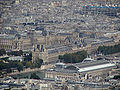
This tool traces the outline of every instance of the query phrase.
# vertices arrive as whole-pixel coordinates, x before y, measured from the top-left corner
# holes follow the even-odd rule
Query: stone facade
[[[18,37],[14,35],[10,35],[2,34],[0,36],[0,49],[11,50],[28,50],[32,49],[32,47],[31,40],[28,38],[23,38],[25,37],[18,38]]]
[[[16,44],[17,38],[17,37],[4,34],[2,35],[0,35],[0,49],[12,50],[16,48],[17,46],[17,42]]]
[[[70,41],[77,39],[76,36],[77,38],[77,34],[71,33],[67,33],[63,35],[63,34],[54,35],[38,36],[34,31],[30,30],[27,34],[26,36],[20,36],[20,37],[16,35],[12,35],[2,34],[0,36],[0,48],[3,49],[1,48],[8,50],[32,50],[34,45],[36,45],[38,43],[44,45],[50,46],[58,44],[59,45],[68,45],[72,42],[69,41],[72,40]]]
[[[32,62],[34,62],[38,59],[42,59],[44,61],[42,62],[47,62],[48,60],[48,53],[46,49],[45,50],[45,45],[35,45],[34,50],[32,52]]]

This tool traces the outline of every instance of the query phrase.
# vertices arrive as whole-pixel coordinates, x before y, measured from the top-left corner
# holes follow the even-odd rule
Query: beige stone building
[[[51,35],[47,34],[46,36],[35,37],[37,38],[37,42],[41,44],[50,45],[58,44],[65,45],[69,45],[70,41],[69,43],[68,38],[71,38],[75,40],[78,39],[80,39],[78,35],[79,34],[75,32],[72,32],[68,33],[59,33],[55,35]]]
[[[0,34],[0,49],[4,49],[8,51],[16,51],[20,50],[27,51],[32,51],[33,59],[32,57],[33,62],[38,58],[43,59],[45,63],[46,61],[47,63],[48,57],[48,53],[45,47],[45,46],[49,46],[47,47],[51,46],[51,47],[55,45],[66,46],[71,44],[70,39],[73,40],[79,39],[78,34],[79,33],[60,33],[56,35],[52,35],[46,34],[48,35],[44,36],[38,34],[33,30],[31,30],[25,34],[20,36],[18,35],[14,35]]]
[[[35,45],[34,50],[32,52],[32,62],[34,62],[38,59],[42,59],[44,61],[42,62],[47,62],[48,60],[48,53],[45,47],[45,45]]]
[[[38,44],[37,43],[48,46],[51,46],[56,44],[61,45],[68,45],[70,44],[70,40],[69,39],[73,40],[80,39],[78,36],[78,33],[74,32],[76,33],[60,33],[56,35],[52,35],[46,34],[48,35],[44,36],[37,34],[34,30],[30,30],[30,31],[26,33],[26,35],[19,36],[15,35],[0,34],[0,48],[2,48],[8,50],[32,50],[34,45]]]
[[[10,35],[2,34],[0,36],[0,49],[11,50],[31,50],[32,48],[31,40],[30,39],[26,37],[22,37],[20,38],[14,35]]]
[[[18,38],[12,35],[1,34],[0,37],[0,49],[4,49],[9,50],[17,49],[17,44],[18,46],[17,42]]]

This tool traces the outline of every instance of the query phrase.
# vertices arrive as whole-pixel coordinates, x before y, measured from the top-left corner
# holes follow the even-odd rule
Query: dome
[[[55,66],[55,68],[64,68],[65,66],[65,64],[63,63],[56,63]]]
[[[86,58],[81,62],[85,62],[96,61],[94,59],[90,58]]]
[[[77,70],[79,69],[75,66],[71,65],[69,66],[68,66],[64,69],[73,70]]]

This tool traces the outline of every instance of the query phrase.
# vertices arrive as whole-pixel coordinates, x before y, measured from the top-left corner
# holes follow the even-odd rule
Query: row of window
[[[7,49],[12,49],[14,47],[9,45],[8,46],[4,45],[3,45],[1,45],[0,48]]]

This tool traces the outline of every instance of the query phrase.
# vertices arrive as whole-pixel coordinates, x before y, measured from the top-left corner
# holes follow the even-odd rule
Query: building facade
[[[46,49],[45,50],[45,45],[35,45],[34,50],[32,52],[32,60],[33,64],[37,59],[42,59],[44,61],[42,62],[47,62],[48,60],[48,53]]]
[[[83,81],[87,80],[98,82],[96,81],[100,82],[99,81],[104,79],[110,75],[112,74],[110,73],[114,67],[115,69],[116,67],[116,65],[108,62],[109,61],[102,60],[100,61],[94,61],[82,63],[72,64],[62,64],[60,63],[56,64],[54,68],[50,69],[45,72],[45,78],[48,78],[61,80],[65,79],[66,80],[81,81]]]
[[[12,51],[17,50],[31,50],[32,48],[32,46],[30,38],[24,37],[19,38],[18,36],[14,35],[1,34],[0,37],[0,49],[10,50],[14,50]]]

